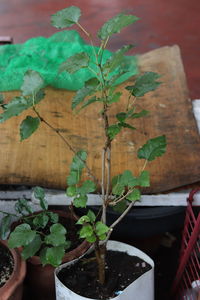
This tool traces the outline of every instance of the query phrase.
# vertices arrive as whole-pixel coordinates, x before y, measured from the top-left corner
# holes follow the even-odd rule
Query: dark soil
[[[115,251],[108,251],[106,259],[106,281],[104,286],[98,283],[97,279],[97,266],[95,260],[89,260],[83,259],[79,262],[71,267],[66,268],[59,272],[58,276],[62,283],[78,294],[85,297],[95,299],[110,299],[115,297],[131,283],[139,277],[146,272],[151,269],[150,265],[139,258],[135,256],[130,256],[126,253]]]
[[[0,245],[0,288],[3,286],[10,277],[13,271],[14,265],[14,261],[12,256],[10,252],[6,247],[1,244]]]

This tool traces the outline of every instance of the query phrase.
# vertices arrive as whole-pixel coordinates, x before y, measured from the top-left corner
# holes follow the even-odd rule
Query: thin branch
[[[134,204],[134,201],[130,202],[130,203],[127,208],[119,217],[110,227],[109,230],[109,232],[105,241],[105,244],[108,240],[109,239],[114,227],[123,219],[130,210]]]
[[[50,129],[58,135],[67,146],[70,150],[71,151],[76,155],[78,155],[77,154],[76,150],[75,150],[64,136],[60,133],[58,129],[55,128],[50,124],[42,117],[41,117],[39,113],[36,109],[37,108],[33,107],[33,110],[41,121],[42,122],[47,125]],[[92,172],[85,161],[83,161],[81,157],[78,156],[79,158],[84,164],[89,176],[93,179],[96,184],[99,185],[99,181],[98,180],[92,173]]]
[[[0,213],[7,215],[13,216],[16,217],[20,217],[18,215],[6,212],[5,212],[1,210],[0,209]]]
[[[106,223],[106,214],[105,197],[105,156],[106,152],[104,148],[102,151],[102,180],[101,184],[102,194],[102,214],[101,219],[103,223]]]
[[[91,37],[90,33],[89,33],[83,28],[79,22],[76,23],[79,28],[89,37]]]

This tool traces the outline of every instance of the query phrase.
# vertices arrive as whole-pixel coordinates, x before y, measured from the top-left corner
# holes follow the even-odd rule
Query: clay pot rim
[[[13,257],[14,261],[14,266],[13,271],[10,277],[7,281],[0,289],[0,291],[2,294],[6,292],[6,299],[8,299],[13,293],[16,289],[23,281],[25,277],[26,273],[26,262],[22,260],[20,253],[18,249],[10,249],[7,244],[7,241],[0,240],[0,243],[6,247],[10,252]],[[3,299],[5,298],[0,298]]]
[[[85,253],[91,245],[90,243],[85,240],[79,245],[79,246],[74,249],[73,249],[70,251],[65,253],[65,255],[63,258],[62,263],[64,263],[72,260],[73,259],[80,257],[82,255],[79,253]],[[54,213],[57,213],[59,216],[69,218],[73,220],[76,220],[74,216],[69,211],[57,210],[53,209],[55,210],[47,210]],[[39,257],[40,256],[31,256],[27,261],[34,265],[42,265],[41,261]],[[32,213],[35,215],[39,214],[40,213],[44,211],[42,210]],[[16,224],[20,221],[17,221],[12,224]],[[71,258],[72,257],[74,258]]]

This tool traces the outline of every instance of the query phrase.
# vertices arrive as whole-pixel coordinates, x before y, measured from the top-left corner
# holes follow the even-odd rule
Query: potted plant
[[[122,29],[138,20],[135,16],[121,13],[109,20],[102,26],[97,35],[100,40],[100,48],[94,47],[92,36],[79,22],[81,14],[79,7],[72,6],[58,12],[52,16],[52,25],[58,28],[66,28],[76,24],[88,38],[92,46],[94,55],[89,57],[85,52],[77,53],[61,64],[59,72],[67,72],[71,74],[86,68],[91,72],[91,78],[85,81],[84,86],[78,90],[72,100],[72,110],[78,112],[91,105],[99,107],[99,113],[95,118],[99,118],[104,129],[104,141],[102,147],[102,177],[97,179],[87,161],[88,153],[80,148],[78,152],[66,137],[56,128],[46,120],[45,116],[41,115],[37,105],[44,97],[43,89],[45,85],[44,81],[38,72],[30,70],[25,74],[21,89],[22,93],[21,97],[16,97],[7,104],[2,103],[3,112],[0,116],[0,122],[4,122],[11,117],[18,115],[25,110],[31,108],[35,116],[30,115],[25,118],[20,126],[21,141],[27,138],[36,131],[42,122],[60,137],[68,148],[74,155],[67,180],[67,194],[72,200],[73,207],[87,207],[87,193],[98,192],[103,204],[97,214],[90,210],[77,221],[77,225],[81,226],[79,237],[85,239],[94,245],[95,259],[91,257],[70,267],[75,268],[80,265],[78,273],[84,275],[79,279],[71,279],[70,288],[74,290],[72,283],[83,282],[83,294],[79,295],[77,291],[73,292],[63,285],[59,278],[60,268],[56,270],[56,276],[57,286],[62,289],[57,291],[57,299],[95,299],[99,298],[104,299],[111,298],[122,299],[130,299],[130,294],[145,300],[148,294],[149,299],[153,299],[153,281],[145,293],[140,280],[152,279],[153,261],[138,250],[127,245],[117,244],[109,240],[111,233],[117,225],[131,209],[135,202],[140,200],[141,194],[141,189],[150,186],[150,175],[146,168],[148,163],[164,154],[166,149],[166,139],[164,135],[153,138],[149,140],[137,150],[137,158],[144,161],[142,168],[138,170],[138,174],[134,174],[129,170],[125,170],[116,176],[112,177],[112,145],[118,134],[123,134],[123,130],[131,130],[135,133],[134,121],[147,115],[148,111],[140,108],[139,99],[147,93],[156,89],[161,84],[158,80],[160,76],[153,72],[148,72],[136,77],[133,82],[120,91],[116,90],[117,83],[128,74],[131,60],[127,60],[124,54],[131,49],[133,45],[124,46],[105,61],[104,54],[110,38],[114,34],[119,33]],[[136,263],[136,268],[145,269],[146,273],[129,285],[123,283],[115,289],[106,286],[108,274],[106,257],[110,250],[117,250],[125,256],[127,251],[131,256],[139,256],[143,260]],[[92,277],[95,277],[95,287],[99,292],[98,296],[87,296],[88,284],[84,279],[86,272],[83,266],[92,270]],[[122,213],[119,217],[111,226],[107,226],[106,213],[109,206]],[[81,181],[84,170],[88,177],[87,181]],[[115,122],[111,124],[110,119],[111,114],[115,114]],[[93,262],[97,263],[97,275],[93,270]],[[117,281],[121,276],[121,272],[117,271],[116,275]],[[140,284],[140,295],[136,293]],[[115,107],[120,107],[116,114]],[[129,287],[134,288],[131,292]],[[110,257],[114,256],[112,251]],[[144,286],[149,284],[143,282]],[[109,268],[113,270],[113,265]],[[103,298],[102,294],[107,296]],[[62,294],[63,290],[66,295]]]
[[[77,232],[78,228],[75,226],[76,218],[68,211],[56,211],[48,210],[48,205],[45,199],[45,193],[42,187],[34,187],[34,196],[40,201],[41,210],[37,212],[33,212],[33,210],[26,199],[21,199],[16,202],[15,207],[16,214],[12,214],[4,211],[0,211],[4,216],[1,223],[0,237],[5,240],[11,229],[11,232],[8,241],[8,246],[11,248],[21,248],[21,256],[24,261],[27,260],[27,277],[26,281],[33,294],[37,295],[37,299],[42,299],[47,296],[49,300],[55,298],[54,268],[62,263],[70,261],[80,256],[88,249],[89,245],[86,241],[81,242],[78,238]],[[12,216],[19,220],[11,224]],[[10,250],[14,252],[15,250]]]
[[[20,255],[20,252],[16,249],[9,249],[6,242],[1,240],[0,241],[0,254],[1,258],[0,265],[0,299],[3,300],[21,300],[22,298],[23,286],[23,282],[26,272],[26,266],[25,261],[23,261]]]

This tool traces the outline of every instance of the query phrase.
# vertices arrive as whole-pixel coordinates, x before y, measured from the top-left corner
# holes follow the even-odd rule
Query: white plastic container
[[[134,247],[120,242],[114,241],[108,241],[107,248],[109,250],[113,250],[123,252],[127,252],[129,255],[136,256],[142,259],[146,262],[151,265],[152,269],[147,272],[133,282],[119,295],[111,299],[114,300],[129,300],[133,299],[144,300],[154,300],[154,263],[151,258],[144,253],[138,249]],[[69,289],[58,279],[57,275],[60,270],[71,264],[76,263],[77,259],[73,261],[62,265],[55,269],[55,274],[56,296],[56,300],[91,300],[91,298],[87,298],[79,295],[75,293]],[[95,300],[100,300],[98,299],[92,299]]]

